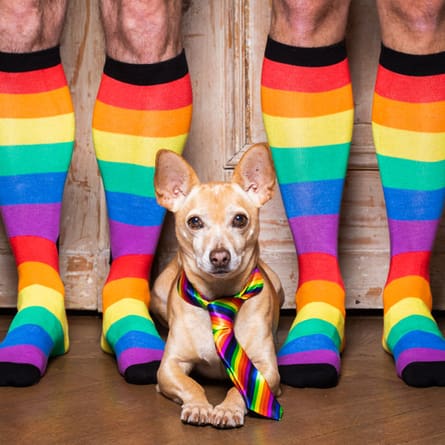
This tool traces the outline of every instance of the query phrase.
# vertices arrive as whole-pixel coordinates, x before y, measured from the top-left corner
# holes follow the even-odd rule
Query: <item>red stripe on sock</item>
[[[387,284],[396,279],[407,276],[414,275],[423,277],[429,282],[429,266],[431,253],[427,251],[422,252],[411,252],[394,255],[391,259],[390,268],[388,276]]]
[[[263,62],[263,72],[261,84],[266,87],[288,91],[311,92],[322,92],[342,87],[350,83],[350,77],[348,63],[347,59],[339,63],[323,67],[303,67],[276,62],[265,58]]]
[[[344,287],[338,262],[338,259],[333,255],[322,253],[306,253],[298,256],[299,272],[299,286],[308,281],[317,280],[324,280],[334,282]]]
[[[53,67],[26,72],[14,73],[0,71],[0,93],[11,94],[24,94],[45,92],[66,86],[67,82],[62,65],[57,65]]]
[[[144,86],[127,84],[123,82],[116,80],[104,74],[101,83],[97,98],[104,103],[118,107],[139,110],[167,110],[181,108],[192,104],[192,92],[189,74],[173,82],[161,84]]]
[[[111,266],[109,275],[107,279],[107,283],[121,278],[125,278],[129,277],[147,279],[150,271],[153,259],[153,255],[134,254],[136,255],[127,255],[114,259]]]
[[[445,74],[430,76],[409,76],[396,73],[388,70],[380,65],[378,68],[377,80],[375,90],[381,96],[392,99],[405,102],[422,103],[440,101],[445,100]]]
[[[16,262],[17,266],[28,261],[38,261],[47,264],[59,272],[59,261],[57,247],[55,243],[45,238],[34,236],[16,236],[9,239]]]

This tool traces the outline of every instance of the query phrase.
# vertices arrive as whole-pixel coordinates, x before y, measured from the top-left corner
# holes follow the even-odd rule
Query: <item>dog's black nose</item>
[[[221,248],[217,249],[215,249],[211,251],[209,255],[210,261],[214,267],[218,268],[222,268],[227,266],[231,260],[231,256],[229,251],[225,249]]]

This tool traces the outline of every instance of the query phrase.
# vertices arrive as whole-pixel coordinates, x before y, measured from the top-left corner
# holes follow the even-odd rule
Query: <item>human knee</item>
[[[14,2],[7,0],[0,0],[0,49],[4,51],[21,52],[35,51],[40,49],[44,49],[58,44],[63,24],[66,7],[66,0],[25,0],[18,2]]]
[[[334,13],[336,7],[339,2],[330,0],[280,0],[275,2],[274,12],[293,26],[293,27],[302,26],[308,29],[315,29],[327,19],[330,15]]]
[[[120,19],[120,25],[121,31],[125,34],[130,34],[136,32],[141,33],[145,29],[149,29],[151,33],[155,32],[161,34],[165,33],[168,24],[169,16],[169,1],[165,0],[151,0],[147,1],[141,0],[136,0],[134,1],[123,1],[122,3]]]
[[[343,37],[344,31],[346,24],[350,0],[274,0],[272,10],[271,34],[274,34],[285,43],[309,45],[320,45],[332,43],[339,40]]]
[[[377,0],[378,9],[381,27],[381,31],[383,43],[387,46],[398,51],[413,54],[427,54],[444,51],[445,47],[445,0],[430,0],[427,2],[423,0],[410,0],[409,2],[404,0]]]
[[[417,0],[408,2],[405,0],[391,0],[387,2],[387,10],[390,16],[391,17],[407,30],[414,32],[433,33],[440,27],[445,25],[445,0],[431,0],[427,2],[421,0]]]
[[[38,0],[31,0],[20,2],[11,2],[7,0],[0,2],[0,37],[2,49],[8,51],[22,50],[31,52],[42,31],[43,25],[41,18],[40,3]],[[14,37],[15,42],[14,46],[12,37]]]
[[[149,63],[154,62],[172,57],[179,52],[181,45],[181,37],[180,28],[182,8],[182,0],[102,0],[101,7],[104,28],[105,32],[108,54],[120,60],[133,63]]]

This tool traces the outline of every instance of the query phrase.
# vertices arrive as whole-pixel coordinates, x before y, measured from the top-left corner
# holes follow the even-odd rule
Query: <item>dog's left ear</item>
[[[260,207],[272,198],[274,192],[274,188],[276,180],[275,172],[269,147],[265,144],[259,143],[252,146],[245,152],[234,171],[232,181],[240,185],[247,193],[256,206]]]
[[[186,162],[184,158],[172,151],[163,149],[158,151],[156,158],[154,183],[157,201],[160,205],[175,213],[180,207],[192,188],[200,182],[196,174],[190,165]]]

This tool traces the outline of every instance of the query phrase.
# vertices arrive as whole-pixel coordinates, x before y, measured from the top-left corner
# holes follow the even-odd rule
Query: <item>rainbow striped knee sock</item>
[[[431,314],[432,300],[429,281],[429,260],[443,206],[445,195],[445,52],[429,55],[411,55],[397,52],[382,46],[375,90],[373,113],[373,131],[387,211],[391,245],[390,271],[384,291],[384,326],[383,347],[394,356],[397,373],[407,384],[415,386],[445,385],[445,341]]]
[[[93,131],[97,158],[104,184],[109,219],[112,262],[111,269],[103,291],[103,326],[102,349],[116,355],[119,371],[129,383],[152,383],[156,381],[156,373],[165,346],[155,327],[148,311],[149,297],[148,278],[165,212],[156,202],[153,183],[153,178],[156,152],[163,147],[181,153],[187,138],[191,121],[192,103],[191,83],[184,51],[176,57],[160,63],[139,65],[125,63],[107,58],[94,112]]]
[[[18,269],[18,311],[11,324],[6,337],[0,345],[0,385],[25,386],[36,383],[45,372],[49,356],[65,353],[69,346],[67,322],[64,305],[64,287],[59,274],[58,257],[56,243],[59,233],[60,210],[66,174],[70,164],[74,137],[74,115],[70,96],[57,47],[47,50],[25,54],[0,53],[0,209]]]
[[[337,257],[337,241],[340,205],[352,133],[353,117],[352,91],[345,47],[342,43],[327,47],[311,48],[292,47],[269,39],[265,54],[262,77],[262,102],[264,122],[276,169],[282,197],[297,250],[299,267],[299,285],[296,296],[297,316],[283,345],[278,354],[278,361],[282,382],[294,386],[329,387],[337,383],[340,366],[340,351],[343,345],[345,306],[345,295]]]

